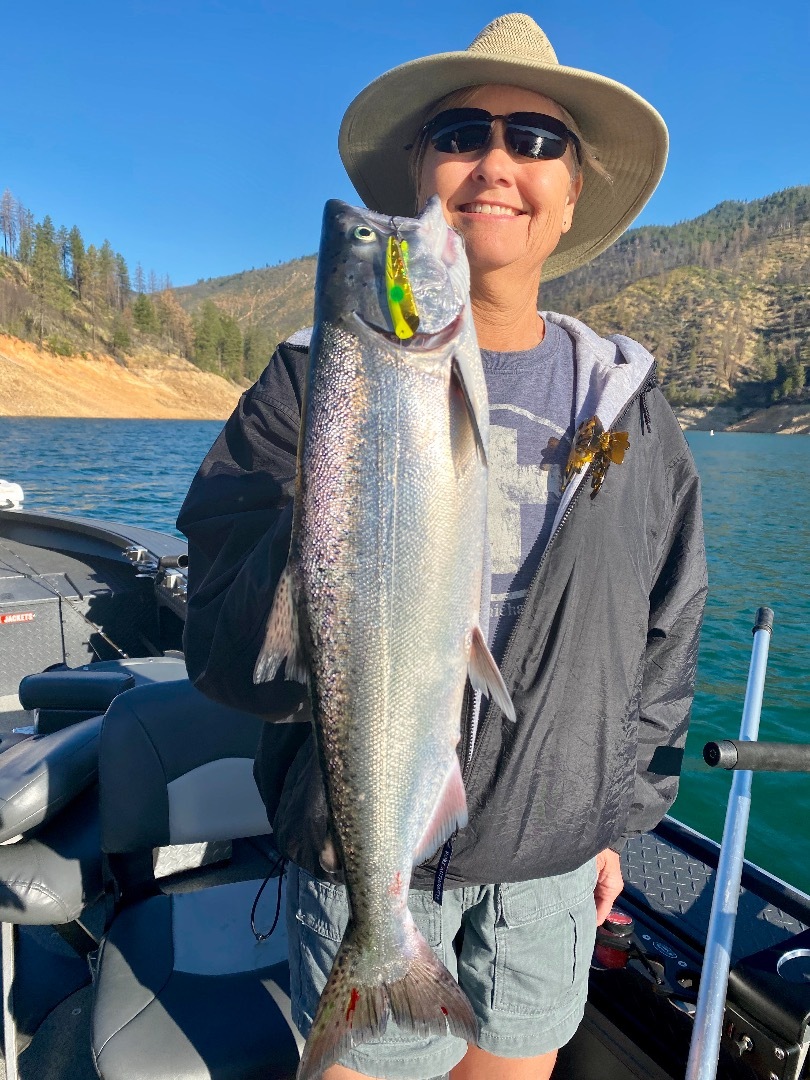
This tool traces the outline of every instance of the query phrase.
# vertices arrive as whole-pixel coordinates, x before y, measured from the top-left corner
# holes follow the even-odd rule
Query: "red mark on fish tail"
[[[401,871],[396,871],[393,881],[389,887],[388,892],[391,897],[396,897],[402,894],[402,876]]]
[[[449,1016],[448,1011],[446,1007],[442,1005],[441,1007],[441,1011],[445,1016]]]
[[[355,988],[351,988],[350,995],[350,1001],[346,1013],[346,1020],[352,1027],[353,1019],[353,1015],[360,997],[359,991]]]

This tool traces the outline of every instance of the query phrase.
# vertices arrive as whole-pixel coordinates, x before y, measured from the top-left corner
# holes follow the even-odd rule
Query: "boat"
[[[161,532],[25,509],[0,509],[0,914],[2,920],[5,1074],[8,1080],[190,1079],[241,1080],[293,1077],[302,1043],[290,1017],[287,948],[281,909],[284,878],[250,768],[261,721],[205,700],[188,682],[181,648],[187,589],[186,542]],[[554,1080],[679,1080],[686,1072],[720,847],[717,843],[669,816],[651,833],[630,841],[622,855],[625,889],[600,933],[591,965],[587,1015],[576,1036],[560,1053]],[[810,1075],[810,896],[749,862],[744,863],[717,1075],[725,1080],[799,1080]]]

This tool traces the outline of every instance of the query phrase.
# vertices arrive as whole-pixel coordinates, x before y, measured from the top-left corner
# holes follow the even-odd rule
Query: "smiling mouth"
[[[474,214],[486,216],[515,217],[523,216],[524,212],[517,208],[504,205],[476,202],[468,202],[459,206],[459,210],[463,213],[470,214]]]
[[[393,332],[369,322],[357,312],[353,313],[356,320],[366,329],[394,344],[412,351],[421,352],[433,351],[443,347],[453,340],[461,326],[463,318],[463,308],[448,325],[432,334],[416,332],[409,339],[401,339]]]

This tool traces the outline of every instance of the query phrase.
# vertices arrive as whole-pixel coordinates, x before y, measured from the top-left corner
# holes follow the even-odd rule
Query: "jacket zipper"
[[[588,466],[579,487],[573,496],[558,525],[547,544],[531,582],[527,594],[531,593],[539,577],[549,551],[569,517],[584,488],[593,466],[592,461]],[[622,421],[634,403],[643,395],[656,385],[656,362],[654,361],[644,381],[628,400],[614,421],[609,430],[614,431]],[[495,707],[491,701],[483,717],[479,717],[475,745],[469,746],[469,751],[465,756],[465,765],[462,772],[462,777],[465,785],[470,776],[475,758],[476,747],[481,744],[481,736],[485,727],[491,720]],[[520,616],[509,637],[500,668],[505,667],[520,628]],[[469,743],[471,731],[471,718],[467,717],[467,732],[466,739]]]

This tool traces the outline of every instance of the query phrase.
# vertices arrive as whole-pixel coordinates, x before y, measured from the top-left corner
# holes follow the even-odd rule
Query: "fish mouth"
[[[429,334],[417,332],[407,339],[401,339],[393,332],[378,326],[368,321],[357,312],[353,312],[354,318],[367,330],[397,346],[404,348],[412,352],[425,352],[434,351],[443,347],[450,343],[460,330],[463,321],[464,309],[462,308],[450,323],[438,331]]]

